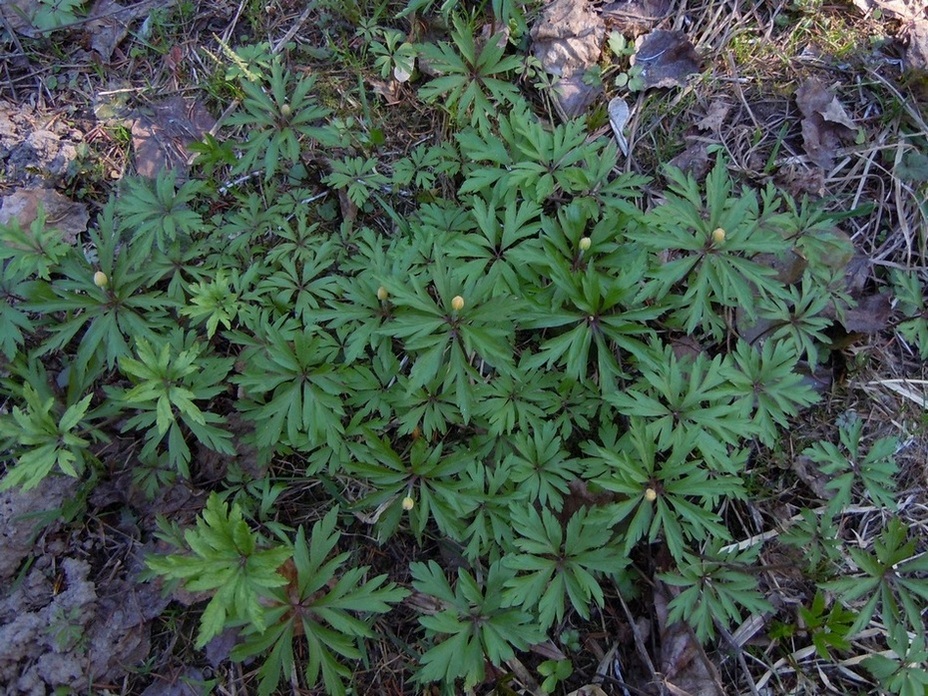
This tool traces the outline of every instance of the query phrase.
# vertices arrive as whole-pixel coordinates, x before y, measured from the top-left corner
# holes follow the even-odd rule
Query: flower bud
[[[389,294],[387,290],[384,286],[380,286],[377,290],[376,295],[378,300],[384,301],[388,298]]]
[[[412,510],[415,504],[414,499],[410,496],[405,496],[402,501],[402,506],[403,510],[408,511]]]
[[[290,117],[292,113],[292,107],[288,103],[284,103],[280,108],[281,115],[286,118]]]
[[[720,227],[715,229],[712,233],[712,239],[715,244],[720,244],[725,241],[726,235],[726,231]]]
[[[647,501],[652,502],[657,499],[657,492],[652,488],[649,487],[645,490],[644,497]]]
[[[458,295],[453,298],[451,302],[451,306],[454,311],[461,311],[465,305],[465,301],[463,297]]]
[[[579,241],[578,247],[582,251],[586,251],[590,249],[592,242],[591,237],[583,236]]]
[[[94,273],[93,282],[97,287],[102,288],[106,287],[109,281],[107,275],[102,271],[99,270]]]

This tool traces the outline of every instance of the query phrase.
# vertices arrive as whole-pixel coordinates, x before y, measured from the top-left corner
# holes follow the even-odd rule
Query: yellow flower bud
[[[463,297],[458,295],[453,298],[451,302],[451,306],[454,311],[461,311],[465,305],[465,301]]]
[[[99,288],[103,288],[107,286],[109,281],[107,275],[102,271],[99,270],[94,273],[93,280],[94,284]]]
[[[579,241],[578,245],[581,251],[586,251],[590,249],[592,242],[591,237],[583,236]]]
[[[376,295],[378,300],[384,301],[388,298],[389,294],[387,290],[384,286],[380,286],[377,290]]]
[[[412,510],[415,504],[414,499],[410,496],[405,496],[402,501],[402,506],[403,510],[408,511]]]
[[[280,111],[282,115],[286,118],[290,117],[292,113],[292,109],[289,104],[285,103],[280,107]]]
[[[645,490],[644,497],[647,501],[652,502],[657,499],[657,493],[654,489],[649,487]]]
[[[726,231],[720,227],[715,229],[712,233],[712,239],[715,244],[720,244],[725,241],[726,235]]]

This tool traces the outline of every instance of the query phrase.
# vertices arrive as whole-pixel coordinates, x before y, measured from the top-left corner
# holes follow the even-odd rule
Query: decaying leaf
[[[697,141],[690,143],[685,150],[680,153],[670,160],[669,164],[692,176],[698,180],[702,180],[707,173],[710,166],[708,150],[705,142]]]
[[[567,696],[607,696],[605,692],[598,686],[590,684],[592,685],[586,685],[571,692]]]
[[[175,96],[152,106],[143,113],[138,113],[132,126],[133,142],[137,172],[144,177],[155,177],[163,169],[176,169],[183,177],[187,170],[190,154],[186,147],[191,143],[199,141],[215,124],[215,120],[200,102],[188,102],[179,96]]]
[[[658,88],[679,87],[684,85],[688,76],[698,72],[700,67],[700,59],[688,37],[681,31],[656,30],[639,39],[636,51],[631,60],[632,64],[641,67],[640,77],[643,81],[645,88]]]
[[[926,4],[924,0],[853,0],[854,5],[866,13],[878,10],[901,21],[902,36],[906,41],[905,67],[909,71],[923,76],[928,75],[928,13],[926,13]]]
[[[693,696],[725,696],[713,665],[710,661],[691,628],[682,622],[667,625],[669,603],[671,598],[671,590],[664,582],[656,581],[653,597],[655,610],[661,641],[660,669],[665,677],[665,685],[671,693],[689,694]]]
[[[635,37],[653,29],[658,23],[669,15],[671,10],[671,0],[619,0],[603,6],[602,11],[603,16],[612,27],[623,34]]]
[[[858,298],[856,306],[845,311],[843,321],[844,328],[849,332],[864,333],[874,333],[884,330],[889,326],[889,322],[892,312],[892,295],[888,293],[880,293]]]
[[[848,138],[854,131],[854,124],[832,90],[828,89],[817,78],[810,78],[801,84],[796,93],[796,102],[804,118],[801,123],[804,147],[810,159],[822,169],[829,170],[833,164],[836,153],[843,139]]]
[[[109,62],[115,49],[127,36],[131,22],[147,15],[156,7],[168,7],[174,4],[174,0],[143,0],[124,6],[112,0],[96,0],[90,11],[87,22],[83,25],[85,32],[89,34],[91,47],[105,63]]]
[[[704,131],[708,130],[715,131],[719,131],[725,120],[731,108],[731,104],[723,99],[716,99],[710,105],[705,116],[696,123],[697,129]]]
[[[586,0],[554,0],[545,9],[541,17],[531,30],[535,55],[547,72],[560,77],[555,89],[555,95],[564,115],[569,118],[581,114],[602,90],[601,86],[585,84],[582,77],[599,59],[605,34],[605,25],[601,17],[592,10]]]
[[[609,101],[608,112],[610,124],[620,149],[626,158],[629,154],[629,149],[628,142],[624,134],[624,129],[629,119],[630,112],[627,103],[620,97],[616,97]]]
[[[22,230],[27,230],[36,219],[40,208],[44,211],[46,227],[57,229],[65,242],[73,244],[81,233],[86,229],[89,218],[87,207],[83,204],[74,202],[52,189],[40,188],[31,188],[27,189],[18,189],[3,198],[0,208],[0,224],[5,224],[14,219]]]

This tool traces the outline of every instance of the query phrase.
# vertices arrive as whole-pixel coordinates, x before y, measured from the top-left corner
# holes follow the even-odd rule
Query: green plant
[[[541,687],[545,693],[552,693],[556,690],[558,683],[568,679],[573,673],[573,666],[570,660],[546,660],[538,665],[537,669],[540,675],[544,677]]]
[[[415,70],[416,48],[405,40],[406,36],[401,32],[394,29],[385,28],[380,30],[383,41],[371,41],[368,48],[375,57],[375,67],[383,79],[393,78],[400,82],[407,82]]]
[[[928,690],[928,670],[924,667],[928,662],[928,652],[926,648],[924,635],[916,633],[913,637],[903,626],[890,627],[887,633],[887,641],[891,652],[889,655],[877,653],[867,656],[862,663],[867,670],[878,679],[882,688],[891,693],[900,696],[923,696]]]
[[[513,574],[498,561],[490,566],[482,582],[462,568],[457,571],[457,581],[453,590],[438,563],[413,562],[410,567],[413,578],[412,585],[417,591],[434,599],[440,604],[437,613],[419,616],[419,621],[430,638],[444,637],[423,654],[417,679],[422,682],[442,682],[450,692],[456,679],[463,679],[466,688],[481,682],[485,673],[485,659],[498,666],[514,656],[514,650],[523,650],[542,639],[543,633],[533,621],[531,615],[517,608],[507,608],[501,604],[504,587]]]
[[[244,641],[233,650],[232,659],[239,661],[268,653],[259,671],[261,679],[257,692],[261,696],[274,693],[281,679],[290,679],[295,669],[296,660],[293,646],[295,641],[305,642],[307,655],[303,672],[307,685],[315,686],[321,678],[327,693],[342,695],[347,691],[345,681],[352,673],[343,661],[354,661],[362,658],[361,641],[374,635],[364,617],[385,613],[408,594],[407,590],[398,587],[383,574],[366,580],[367,566],[350,567],[348,552],[335,553],[341,534],[335,530],[339,511],[335,508],[313,526],[308,539],[302,526],[298,528],[293,545],[292,555],[278,570],[285,579],[285,583],[269,585],[263,596],[261,622],[249,621],[244,630]]]
[[[899,440],[893,437],[884,437],[875,441],[864,454],[861,445],[864,422],[858,415],[852,412],[840,425],[839,434],[841,449],[831,442],[821,441],[810,446],[803,453],[819,466],[820,470],[830,478],[825,489],[835,491],[828,508],[835,514],[850,504],[854,485],[861,486],[865,495],[878,505],[892,509],[896,507],[894,478],[898,469],[894,456],[899,446]]]
[[[894,269],[891,274],[891,280],[895,295],[900,303],[897,308],[903,318],[897,324],[897,332],[906,340],[913,343],[921,358],[928,359],[928,307],[925,300],[923,285],[916,273]]]
[[[825,613],[826,603],[824,594],[819,591],[815,595],[809,607],[799,607],[799,619],[804,630],[808,631],[818,654],[824,659],[831,659],[829,649],[845,651],[850,648],[849,636],[851,627],[856,615],[845,609],[838,603],[833,604],[827,614]]]
[[[514,540],[515,552],[503,560],[504,565],[517,572],[517,576],[508,579],[505,584],[505,602],[509,605],[535,610],[539,629],[546,630],[556,621],[560,622],[564,616],[566,598],[582,617],[588,618],[590,606],[602,607],[604,601],[602,589],[596,575],[620,575],[624,569],[625,562],[615,543],[612,530],[582,510],[571,516],[565,528],[548,509],[543,508],[541,514],[530,508],[512,509],[512,520],[517,535]]]
[[[82,476],[96,460],[90,447],[93,439],[102,439],[102,433],[92,425],[92,421],[87,414],[93,396],[89,395],[61,410],[54,396],[41,394],[29,383],[22,386],[22,400],[24,407],[14,406],[11,413],[0,415],[0,451],[13,453],[17,462],[9,466],[0,484],[0,491],[17,486],[27,490],[35,487],[55,469],[74,478]]]
[[[693,627],[699,640],[704,642],[714,635],[717,625],[726,629],[733,623],[742,620],[742,610],[760,613],[769,611],[773,608],[757,589],[757,577],[748,570],[755,561],[760,550],[759,544],[742,549],[722,550],[719,542],[714,541],[700,553],[686,552],[677,569],[659,574],[662,580],[672,586],[685,588],[669,602],[668,623],[683,619]]]
[[[908,526],[893,516],[873,543],[873,551],[850,547],[846,549],[859,573],[836,578],[820,584],[822,588],[835,593],[840,601],[846,605],[857,604],[857,600],[865,600],[849,632],[854,635],[867,625],[879,608],[883,623],[891,633],[899,627],[922,635],[924,630],[922,611],[928,598],[928,555],[916,553],[916,539],[910,537]]]
[[[745,493],[735,465],[730,472],[694,455],[698,436],[693,433],[679,437],[666,447],[658,445],[645,420],[639,416],[632,419],[627,432],[617,442],[614,430],[604,428],[601,434],[604,445],[589,443],[586,448],[601,473],[593,480],[602,489],[615,493],[616,500],[597,511],[597,516],[610,525],[622,524],[624,529],[624,552],[628,553],[642,538],[654,543],[661,536],[675,559],[682,560],[685,556],[688,541],[727,540],[728,533],[714,508],[722,498],[741,498]],[[744,460],[745,454],[737,454],[731,464]]]
[[[170,463],[186,478],[190,477],[191,452],[186,440],[185,430],[190,432],[201,445],[223,454],[234,454],[230,433],[220,427],[225,420],[215,413],[202,410],[195,402],[211,399],[223,391],[222,381],[231,367],[232,361],[207,354],[203,345],[179,330],[157,348],[140,339],[136,347],[137,358],[122,357],[119,361],[120,370],[135,384],[132,388],[111,388],[108,392],[111,399],[128,409],[138,412],[123,425],[124,432],[135,429],[144,431],[146,443],[140,454],[145,459],[153,459],[164,442]]]
[[[204,591],[213,593],[201,617],[195,645],[200,648],[230,625],[239,622],[250,624],[260,631],[267,629],[267,610],[262,601],[270,589],[287,585],[287,579],[278,571],[293,552],[288,546],[277,544],[264,549],[268,542],[248,526],[239,507],[222,502],[218,495],[212,493],[194,528],[186,530],[182,537],[166,520],[161,522],[162,538],[166,541],[189,549],[191,553],[151,556],[146,559],[146,564],[151,571],[169,580],[183,580],[187,589],[194,592]]]
[[[517,102],[520,98],[517,88],[505,78],[505,74],[520,68],[521,58],[517,56],[504,56],[507,43],[504,34],[498,33],[490,37],[481,45],[477,45],[473,23],[455,14],[451,34],[452,43],[425,44],[418,47],[420,58],[426,60],[439,75],[421,88],[418,93],[424,100],[434,102],[443,97],[443,105],[458,123],[487,123],[495,110],[495,105]]]
[[[331,129],[319,123],[331,113],[316,103],[313,94],[316,79],[307,75],[295,78],[291,72],[285,70],[280,61],[275,61],[272,65],[266,88],[263,81],[246,80],[241,83],[243,91],[242,110],[229,118],[228,123],[246,128],[247,138],[241,147],[241,156],[233,170],[238,173],[248,173],[260,167],[267,182],[273,178],[281,161],[295,164],[300,160],[303,146],[314,143],[326,146],[338,145],[338,141]]]

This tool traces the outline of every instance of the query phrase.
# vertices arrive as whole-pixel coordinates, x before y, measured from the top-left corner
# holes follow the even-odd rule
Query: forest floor
[[[774,517],[791,517],[790,496],[824,486],[792,446],[831,432],[848,413],[859,414],[873,438],[890,434],[900,440],[900,514],[923,533],[928,523],[928,368],[897,331],[894,300],[886,288],[886,272],[899,267],[925,272],[928,240],[928,55],[928,17],[921,3],[806,0],[725,1],[643,0],[590,5],[610,35],[626,37],[629,56],[636,38],[658,29],[675,32],[661,50],[674,58],[646,88],[630,91],[641,74],[606,47],[584,76],[580,105],[558,103],[541,82],[523,86],[554,121],[565,108],[586,115],[591,134],[612,136],[608,105],[622,96],[630,116],[624,128],[628,151],[617,168],[653,176],[668,161],[701,178],[719,153],[740,180],[820,200],[829,211],[847,212],[839,227],[856,251],[844,262],[857,309],[835,337],[831,360],[811,377],[824,400],[797,423],[755,486],[768,493],[757,503]],[[443,31],[425,18],[394,20],[402,4],[367,0],[254,0],[98,2],[13,0],[0,6],[0,220],[30,224],[39,207],[77,242],[125,176],[153,176],[166,166],[185,171],[193,157],[189,144],[222,131],[238,104],[226,81],[238,67],[230,49],[264,42],[283,53],[294,70],[313,72],[328,107],[378,142],[378,156],[388,163],[441,130],[442,122],[416,106],[416,85],[397,74],[383,76],[366,49],[365,32],[375,25],[392,26],[412,37]],[[187,519],[201,507],[205,493],[193,483],[172,486],[151,499],[137,494],[127,510],[128,474],[103,481],[89,494],[69,478],[51,478],[30,493],[0,492],[0,692],[38,694],[68,692],[157,696],[231,692],[249,667],[227,661],[228,645],[211,644],[205,652],[193,650],[191,625],[177,601],[195,605],[196,596],[165,598],[154,585],[135,582],[160,516]],[[790,693],[864,693],[869,687],[852,664],[823,666],[807,651],[765,665],[735,665],[722,653],[709,656],[722,673],[748,669],[760,693],[773,693],[780,673],[790,673]],[[587,661],[574,659],[573,689],[593,682],[598,668],[613,659],[612,638],[599,625],[581,625],[578,637]],[[788,599],[793,581],[787,569],[770,573]],[[645,193],[650,202],[662,198],[659,179]],[[542,4],[528,3],[530,24],[542,15]],[[358,669],[390,673],[390,665],[372,664]],[[520,48],[529,56],[534,48],[528,36]],[[351,207],[332,193],[343,213]],[[880,514],[862,506],[858,515]]]

